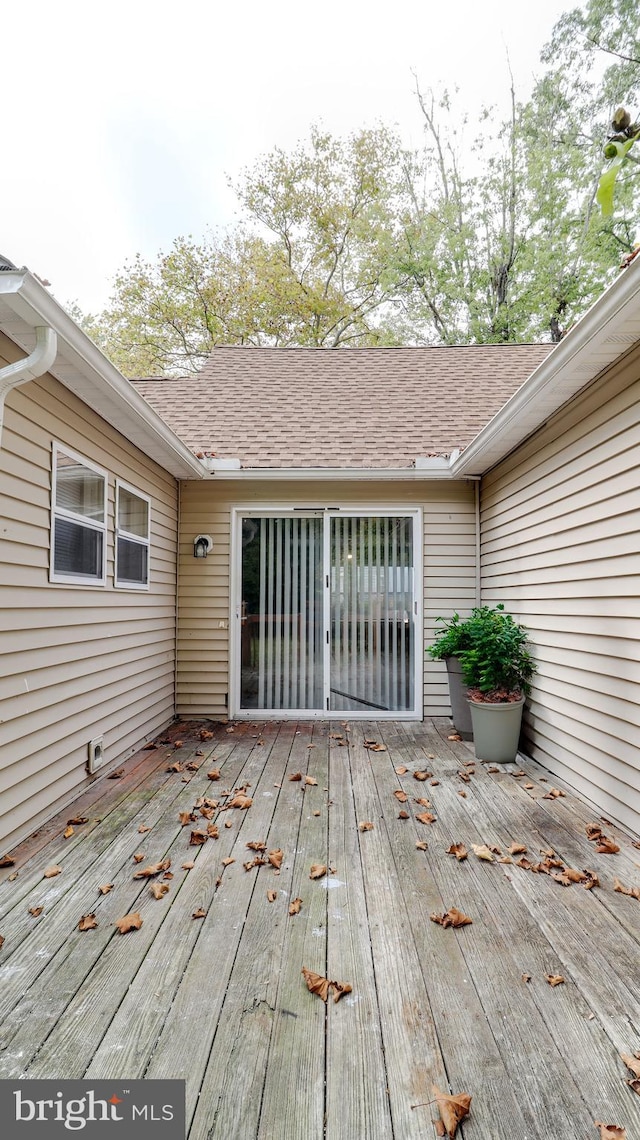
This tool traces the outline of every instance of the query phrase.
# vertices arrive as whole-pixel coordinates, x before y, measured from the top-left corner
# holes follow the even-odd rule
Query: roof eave
[[[55,362],[48,370],[56,379],[91,407],[126,438],[176,478],[203,478],[205,473],[200,462],[57,302],[27,269],[6,271],[0,273],[0,299],[8,304],[18,321],[0,328],[26,351],[30,349],[36,327],[45,325],[55,329],[58,339],[58,351]]]
[[[328,468],[315,467],[248,468],[212,471],[209,479],[241,481],[282,481],[291,480],[308,482],[329,481],[400,481],[450,480],[452,476],[452,467],[445,461],[438,461],[431,466],[388,468]]]
[[[615,280],[469,445],[451,466],[453,476],[481,475],[488,471],[545,423],[549,418],[590,383],[640,339],[640,257]]]

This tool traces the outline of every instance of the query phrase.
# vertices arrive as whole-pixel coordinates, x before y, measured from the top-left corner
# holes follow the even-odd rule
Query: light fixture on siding
[[[213,548],[213,541],[211,536],[202,534],[195,537],[193,542],[194,558],[206,558]]]

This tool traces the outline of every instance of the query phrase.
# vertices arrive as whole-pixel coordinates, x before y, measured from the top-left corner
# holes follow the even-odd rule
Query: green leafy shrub
[[[436,618],[436,625],[442,627],[437,632],[436,640],[427,650],[434,660],[441,660],[450,657],[458,657],[462,651],[471,647],[471,642],[467,632],[468,621],[462,621],[457,611],[449,620],[441,617]]]
[[[504,605],[500,604],[494,608],[487,606],[475,608],[469,618],[457,632],[463,646],[457,651],[461,664],[464,682],[469,688],[473,700],[513,700],[530,691],[530,681],[537,667],[528,647],[528,631],[504,611]]]

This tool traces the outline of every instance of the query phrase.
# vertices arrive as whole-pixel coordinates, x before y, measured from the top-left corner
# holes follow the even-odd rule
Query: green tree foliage
[[[180,238],[154,262],[137,257],[116,276],[111,303],[100,316],[83,318],[82,324],[127,376],[196,371],[215,344],[340,347],[350,345],[493,343],[559,339],[616,273],[621,257],[633,248],[640,207],[625,161],[616,181],[616,215],[604,216],[596,201],[604,140],[615,106],[640,104],[640,11],[635,0],[589,0],[561,17],[543,54],[541,73],[528,102],[519,102],[512,84],[510,117],[503,123],[485,109],[472,118],[461,114],[446,94],[439,99],[415,86],[424,125],[424,145],[412,153],[403,148],[395,132],[382,125],[341,140],[313,127],[308,141],[287,153],[277,148],[241,174],[233,186],[242,210],[241,224],[221,234],[209,233],[204,239]]]

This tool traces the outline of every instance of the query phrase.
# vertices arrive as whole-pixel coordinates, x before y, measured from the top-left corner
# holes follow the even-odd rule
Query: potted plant
[[[468,699],[472,721],[476,755],[478,759],[493,762],[510,762],[516,759],[524,703],[536,665],[529,649],[528,631],[499,605],[494,608],[487,606],[475,608],[471,616],[464,624],[465,643],[459,653],[464,683],[468,686]]]
[[[470,708],[467,696],[467,687],[463,680],[460,653],[472,645],[466,631],[467,622],[460,619],[458,612],[448,619],[437,617],[436,625],[440,627],[437,631],[435,642],[427,649],[433,660],[444,660],[447,670],[453,723],[460,736],[465,740],[473,740],[473,733]]]

